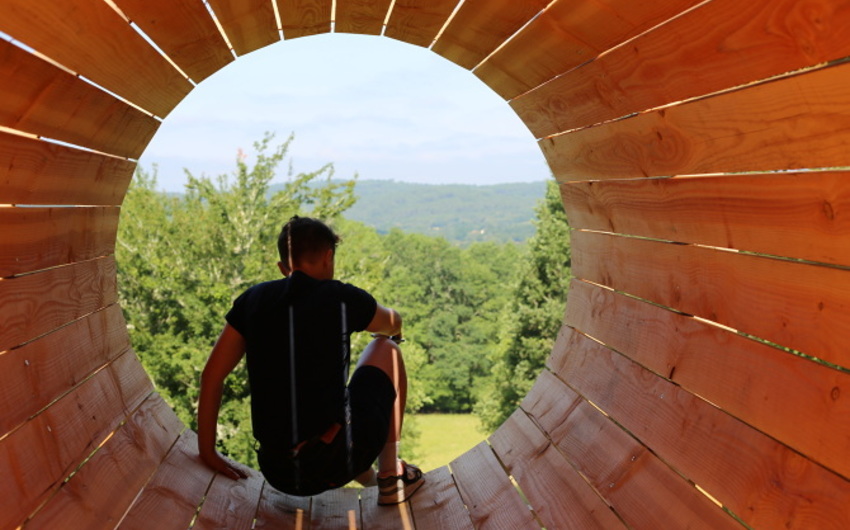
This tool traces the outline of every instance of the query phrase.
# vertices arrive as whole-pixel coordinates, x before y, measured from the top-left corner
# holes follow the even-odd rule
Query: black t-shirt
[[[251,405],[254,436],[265,447],[290,448],[296,443],[321,434],[334,422],[343,422],[345,378],[348,371],[350,333],[365,330],[376,313],[377,303],[369,293],[352,285],[333,280],[317,280],[296,270],[290,277],[253,286],[236,299],[225,319],[246,339],[246,356],[251,395]]]

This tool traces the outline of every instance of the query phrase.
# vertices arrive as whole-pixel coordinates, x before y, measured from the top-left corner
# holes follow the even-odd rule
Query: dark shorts
[[[289,451],[277,451],[261,446],[257,451],[260,470],[271,486],[285,493],[302,496],[314,495],[346,484],[371,466],[386,443],[393,406],[396,395],[392,380],[378,367],[365,365],[356,369],[349,384],[352,450],[347,450],[347,436],[345,426],[341,428],[331,443],[327,444],[318,439],[308,441],[294,458]]]

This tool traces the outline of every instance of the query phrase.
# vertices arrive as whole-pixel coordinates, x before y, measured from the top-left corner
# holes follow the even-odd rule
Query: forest
[[[233,172],[213,178],[186,173],[185,194],[158,192],[156,169],[139,168],[124,201],[116,249],[121,301],[134,347],[160,392],[187,425],[194,429],[200,374],[234,298],[254,283],[278,278],[276,238],[282,224],[293,215],[311,215],[327,221],[342,237],[336,260],[336,277],[370,291],[381,303],[399,311],[404,316],[406,341],[403,349],[410,379],[409,412],[476,413],[487,430],[495,428],[514,410],[545,363],[562,318],[570,274],[569,231],[556,184],[551,181],[534,209],[533,233],[526,241],[478,241],[460,245],[442,237],[393,229],[383,232],[345,215],[357,202],[357,179],[336,180],[332,163],[311,172],[293,174],[286,159],[293,137],[277,143],[272,133],[255,143],[250,164],[244,155],[237,156]],[[250,416],[246,368],[242,362],[227,380],[219,423],[219,450],[246,464],[256,466]],[[354,358],[370,339],[364,334],[351,336]]]

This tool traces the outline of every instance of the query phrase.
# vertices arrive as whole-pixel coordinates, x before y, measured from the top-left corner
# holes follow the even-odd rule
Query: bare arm
[[[198,409],[198,445],[200,457],[208,467],[234,479],[247,477],[247,473],[219,454],[215,448],[217,423],[223,390],[224,381],[243,357],[245,350],[245,341],[241,334],[230,325],[226,324],[210,355],[201,377],[201,385]]]
[[[378,304],[374,317],[365,330],[373,333],[388,336],[401,336],[402,324],[402,320],[400,314],[396,311]]]

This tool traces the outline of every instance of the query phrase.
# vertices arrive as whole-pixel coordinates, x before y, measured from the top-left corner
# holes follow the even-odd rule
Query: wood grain
[[[472,69],[525,24],[547,6],[548,0],[529,0],[522,2],[511,0],[468,0],[463,3],[438,40],[434,44],[431,50],[465,68]]]
[[[289,39],[330,32],[331,28],[332,0],[276,0],[281,20],[284,39]]]
[[[850,355],[845,337],[850,336],[850,271],[718,250],[690,245],[681,245],[579,231],[572,233],[572,271],[575,276],[693,315],[709,320],[841,366],[850,367]]]
[[[276,42],[280,40],[272,2],[268,0],[208,0],[209,4],[219,21],[233,48],[237,55],[242,55]]]
[[[0,40],[0,75],[5,81],[0,87],[0,125],[33,134],[54,139],[120,156],[138,158],[158,128],[159,121],[88,83],[4,40]]]
[[[115,263],[112,256],[52,269],[38,273],[0,281],[0,351],[19,345],[117,301]]]
[[[396,0],[385,30],[384,35],[388,37],[422,47],[429,47],[433,42],[440,31],[459,2],[459,0]]]
[[[571,286],[565,322],[611,347],[656,373],[674,382],[812,459],[846,477],[850,477],[850,463],[846,456],[850,451],[850,401],[843,396],[850,392],[850,375],[705,323],[577,280]]]
[[[114,0],[123,12],[136,24],[195,82],[200,82],[232,61],[233,56],[217,27],[202,2],[188,1],[151,2],[146,0]]]
[[[627,528],[604,501],[564,458],[540,430],[521,410],[517,410],[489,439],[494,450],[518,484],[545,528],[573,529],[586,530]]]
[[[205,466],[199,458],[197,452],[197,437],[193,431],[185,430],[132,505],[118,527],[122,530],[148,530],[154,527],[158,530],[186,530],[194,518],[215,473]]]
[[[125,321],[118,305],[112,305],[103,310],[95,312],[23,346],[0,354],[0,373],[4,379],[0,387],[0,437],[10,432],[79,384],[96,371],[127,351],[130,345]]]
[[[4,4],[4,15],[0,21],[0,30],[58,62],[157,116],[164,117],[188,94],[192,86],[176,69],[137,33],[106,2],[68,2],[64,0],[45,0],[37,2],[26,0],[7,0]]]
[[[582,66],[560,76],[511,102],[512,107],[538,138],[602,122],[671,103],[709,94],[844,57],[850,54],[850,7],[845,1],[815,0],[754,1],[743,4],[734,0],[714,0]]]
[[[475,69],[474,73],[505,99],[511,99],[591,60],[608,50],[697,4],[700,0],[667,0],[641,4],[639,9],[634,9],[634,2],[627,0],[609,0],[605,2],[594,0],[560,0],[547,8],[501,48]]]
[[[383,29],[383,23],[388,13],[392,0],[336,0],[336,6],[334,32],[375,35],[380,35]]]
[[[698,174],[842,167],[846,164],[846,153],[850,145],[850,95],[843,88],[850,73],[850,63],[803,73],[772,82],[642,114],[626,119],[541,140],[540,145],[553,172],[559,181],[628,178]]]
[[[410,505],[413,511],[414,520],[418,529],[447,528],[459,530],[470,530],[474,528],[468,511],[462,501],[453,477],[447,467],[443,466],[427,473],[423,485],[410,500]]]
[[[112,207],[60,208],[0,208],[0,226],[4,227],[0,235],[0,279],[23,273],[109,255],[114,252],[118,220],[118,208]]]
[[[741,528],[738,522],[650,451],[550,372],[545,369],[523,402],[522,407],[536,424],[548,432],[554,443],[570,462],[606,500],[630,528],[686,528],[712,530]]]
[[[216,475],[208,491],[193,528],[200,530],[210,529],[233,530],[250,530],[259,504],[264,482],[263,476],[257,471],[248,469],[249,475],[248,479],[234,480],[220,474]]]
[[[0,471],[5,478],[0,483],[0,528],[15,528],[56,492],[63,482],[118,426],[127,416],[152,390],[152,384],[133,353],[129,352],[120,356],[110,365],[82,383],[69,393],[0,441]]]
[[[850,263],[850,218],[844,214],[850,207],[850,173],[829,172],[782,173],[696,178],[650,179],[564,183],[560,187],[571,228],[606,231],[666,240],[700,244],[841,265]]]
[[[16,135],[0,132],[0,204],[50,204],[116,205],[120,204],[132,177],[135,163],[119,158],[115,158]]]
[[[155,472],[164,457],[175,442],[183,427],[174,413],[158,395],[154,394],[141,405],[128,419],[57,492],[55,496],[29,521],[26,528],[39,529],[56,529],[71,521],[80,528],[104,528],[116,526],[123,517],[128,507],[144,485]]]
[[[597,406],[672,467],[706,491],[753,528],[839,529],[850,525],[850,513],[846,510],[850,497],[850,482],[727,414],[705,401],[600,344],[574,331],[566,330],[559,335],[551,362],[551,368],[585,398]]]
[[[525,528],[539,530],[539,526],[487,443],[483,442],[449,464],[459,491],[476,529]]]
[[[310,525],[310,530],[318,530],[322,529],[333,530],[345,529],[354,530],[360,528],[360,507],[358,490],[351,488],[339,488],[322,493],[312,498],[312,505]]]
[[[255,529],[305,528],[310,519],[311,498],[291,496],[276,490],[265,482],[257,511]]]

